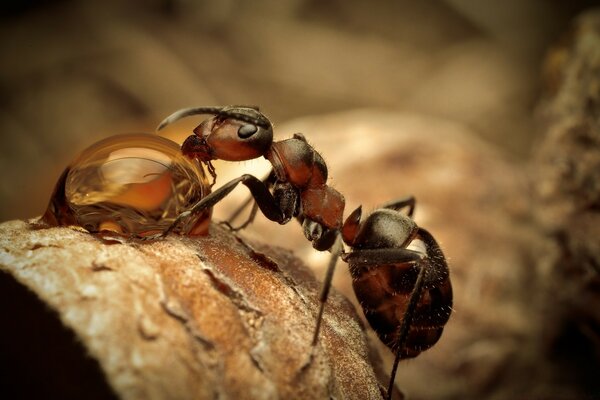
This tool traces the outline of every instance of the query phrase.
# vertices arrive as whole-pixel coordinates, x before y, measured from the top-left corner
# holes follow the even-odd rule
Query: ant
[[[240,183],[248,187],[255,202],[248,220],[238,228],[229,227],[237,231],[252,222],[259,208],[268,219],[284,225],[294,217],[302,224],[304,234],[316,250],[332,252],[319,298],[320,304],[312,344],[315,348],[335,266],[339,257],[348,263],[353,280],[353,287],[367,319],[380,338],[396,355],[386,398],[391,399],[399,359],[414,357],[437,342],[450,315],[452,304],[452,291],[447,263],[439,245],[428,231],[417,226],[412,217],[415,206],[414,196],[394,202],[374,211],[362,222],[362,208],[358,208],[343,222],[345,201],[343,195],[327,184],[327,167],[321,155],[309,145],[303,135],[297,133],[290,139],[274,142],[272,124],[257,108],[244,106],[221,107],[202,107],[182,109],[168,117],[159,125],[158,130],[184,117],[203,114],[214,115],[197,126],[181,147],[182,154],[206,164],[214,182],[216,175],[211,160],[242,161],[264,156],[272,165],[272,170],[263,181],[249,174],[233,179],[202,199],[186,212],[180,214],[168,229],[153,238],[166,236],[180,223],[209,209],[225,197]],[[236,211],[235,216],[250,203],[246,202]],[[345,253],[342,241],[352,249]],[[407,214],[400,212],[407,207]]]

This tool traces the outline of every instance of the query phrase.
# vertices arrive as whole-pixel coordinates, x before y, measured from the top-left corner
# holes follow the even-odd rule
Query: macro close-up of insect
[[[322,157],[300,133],[289,139],[274,142],[271,122],[257,108],[238,106],[189,108],[177,111],[162,122],[159,129],[184,117],[202,114],[214,114],[194,129],[179,149],[175,143],[156,135],[127,135],[110,137],[88,148],[62,173],[42,221],[52,225],[79,225],[91,232],[110,232],[156,241],[172,232],[187,235],[207,235],[211,209],[240,183],[248,187],[252,196],[234,214],[238,214],[254,199],[254,205],[246,222],[234,229],[228,221],[223,222],[232,230],[240,230],[253,221],[259,208],[270,221],[285,224],[295,217],[302,226],[305,237],[320,251],[331,250],[331,257],[319,297],[320,304],[311,347],[316,346],[336,263],[340,257],[349,264],[355,293],[369,323],[383,343],[396,355],[388,389],[390,399],[398,363],[401,359],[414,357],[437,342],[452,311],[452,293],[448,269],[444,256],[433,236],[412,220],[416,200],[411,197],[388,204],[374,211],[363,220],[360,206],[343,221],[345,200],[342,194],[327,184],[328,170]],[[245,174],[211,191],[217,176],[212,160],[243,161],[263,156],[272,164],[272,170],[264,180]],[[343,249],[342,241],[351,249],[347,252]],[[214,181],[208,185],[208,174]]]
[[[11,1],[2,6],[0,88],[0,234],[0,397],[20,399],[342,400],[545,400],[600,399],[600,123],[600,11],[591,1],[460,2],[258,0],[107,2]]]
[[[317,250],[330,250],[332,254],[319,299],[320,305],[312,346],[317,344],[321,322],[336,262],[340,256],[349,264],[355,292],[369,322],[380,338],[396,355],[388,391],[390,399],[397,366],[400,359],[416,356],[437,342],[452,311],[452,291],[445,257],[431,234],[416,225],[412,219],[415,203],[412,197],[392,203],[377,210],[361,221],[361,208],[356,209],[342,224],[344,197],[327,184],[327,168],[323,159],[307,142],[303,135],[296,134],[293,138],[274,142],[271,122],[257,108],[230,106],[188,108],[176,112],[162,122],[159,129],[182,118],[199,114],[216,114],[200,124],[182,145],[182,154],[206,164],[214,179],[216,175],[211,160],[242,161],[264,156],[272,164],[273,170],[264,181],[246,174],[219,187],[177,218],[167,230],[150,238],[163,237],[189,219],[196,220],[198,214],[206,212],[226,196],[240,183],[249,188],[255,203],[246,225],[253,220],[258,207],[268,219],[283,225],[295,217],[302,225],[304,234]],[[340,238],[352,249],[349,253],[344,252]],[[400,212],[407,208],[406,216]]]

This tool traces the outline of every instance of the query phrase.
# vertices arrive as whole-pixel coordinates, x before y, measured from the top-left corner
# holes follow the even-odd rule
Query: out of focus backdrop
[[[0,29],[0,171],[0,220],[32,217],[42,213],[56,178],[76,153],[100,138],[123,132],[152,131],[163,117],[182,106],[217,104],[257,104],[277,124],[297,117],[365,107],[418,112],[463,123],[517,161],[528,155],[535,138],[531,113],[539,92],[540,60],[551,44],[565,31],[572,17],[592,1],[502,1],[444,0],[435,1],[275,0],[214,0],[196,1],[176,0],[87,2],[62,0],[3,1]],[[182,140],[191,124],[173,133],[175,140]],[[291,132],[276,131],[283,138]]]
[[[598,236],[600,200],[600,128],[597,117],[600,113],[600,13],[587,11],[594,1],[522,0],[494,1],[464,0],[413,1],[403,0],[204,0],[121,1],[17,0],[1,3],[0,46],[0,221],[35,217],[43,212],[58,176],[78,152],[102,138],[124,132],[153,132],[160,119],[182,107],[202,105],[255,104],[274,121],[276,140],[300,131],[325,156],[333,185],[347,197],[347,214],[361,203],[366,209],[411,193],[418,198],[416,221],[436,235],[449,259],[455,293],[454,313],[439,344],[418,358],[401,364],[396,383],[413,399],[600,399],[600,278]],[[282,228],[261,218],[244,235],[292,249],[321,276],[329,254],[313,251],[294,222]],[[269,165],[248,162],[217,165],[220,184],[244,171],[261,176]],[[180,143],[201,118],[189,118],[160,133]],[[217,219],[225,217],[247,194],[240,188],[214,210]],[[337,272],[335,286],[353,298],[348,272]],[[583,12],[589,18],[575,31],[570,27]],[[389,364],[392,355],[383,347],[381,353]]]

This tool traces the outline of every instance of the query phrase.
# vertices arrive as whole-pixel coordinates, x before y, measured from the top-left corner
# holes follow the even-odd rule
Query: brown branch
[[[328,303],[320,342],[311,365],[301,374],[301,368],[308,360],[317,307],[318,284],[312,273],[287,251],[263,245],[251,244],[218,226],[212,226],[209,237],[195,238],[174,236],[155,242],[131,241],[119,238],[103,238],[67,228],[36,229],[32,222],[12,221],[0,225],[0,270],[4,271],[3,281],[18,283],[32,292],[52,311],[50,319],[58,318],[82,345],[71,352],[89,354],[98,365],[90,367],[93,384],[85,385],[72,396],[68,395],[70,378],[65,379],[64,387],[43,386],[42,394],[74,399],[94,386],[125,399],[167,398],[188,399],[241,398],[265,399],[278,398],[380,398],[380,384],[371,364],[374,352],[369,350],[363,329],[352,306],[340,294],[332,294]],[[53,348],[44,329],[21,340],[23,328],[6,322],[2,330],[11,338],[10,346],[17,349],[11,362],[18,363],[32,340],[40,348]],[[41,377],[30,374],[42,382],[50,380],[65,367],[63,355],[50,352],[38,355],[27,361],[45,360],[51,367]],[[24,322],[38,319],[44,308],[39,306],[22,316],[21,304],[12,303],[11,307]],[[32,388],[13,386],[13,390],[27,393]],[[4,290],[2,304],[12,302]],[[109,385],[102,384],[102,374]]]

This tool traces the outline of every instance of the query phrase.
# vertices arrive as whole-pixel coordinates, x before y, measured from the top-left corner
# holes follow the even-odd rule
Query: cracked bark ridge
[[[246,241],[217,225],[211,226],[211,235],[201,238],[171,236],[163,241],[145,242],[95,236],[69,228],[37,229],[33,221],[9,221],[0,225],[0,269],[3,280],[30,291],[46,305],[54,319],[58,319],[82,346],[77,352],[90,355],[94,379],[101,381],[93,393],[113,393],[124,399],[191,399],[238,398],[261,399],[294,398],[327,399],[331,398],[381,399],[380,385],[386,378],[375,374],[379,361],[368,345],[364,330],[351,304],[339,294],[333,292],[327,305],[321,339],[312,364],[301,373],[302,367],[308,360],[317,307],[318,283],[311,272],[287,251]],[[2,303],[12,302],[10,308],[25,321],[37,321],[45,307],[36,307],[25,316],[15,299],[3,299]],[[27,340],[42,343],[40,352],[31,359],[45,359],[53,344],[47,341],[46,330],[38,331]],[[23,332],[12,334],[13,362],[20,362],[19,358],[31,344],[19,339]],[[65,359],[51,351],[48,364],[61,371]],[[3,324],[5,332],[18,328]],[[52,368],[45,372],[54,376]],[[41,382],[50,378],[37,377]]]
[[[536,168],[537,217],[547,236],[551,238],[558,250],[554,256],[542,256],[549,282],[547,304],[554,312],[545,313],[549,351],[559,358],[571,363],[583,382],[597,395],[600,391],[597,379],[600,368],[600,102],[600,7],[581,15],[575,22],[569,35],[549,53],[545,65],[547,94],[539,110],[546,135],[537,155]]]

